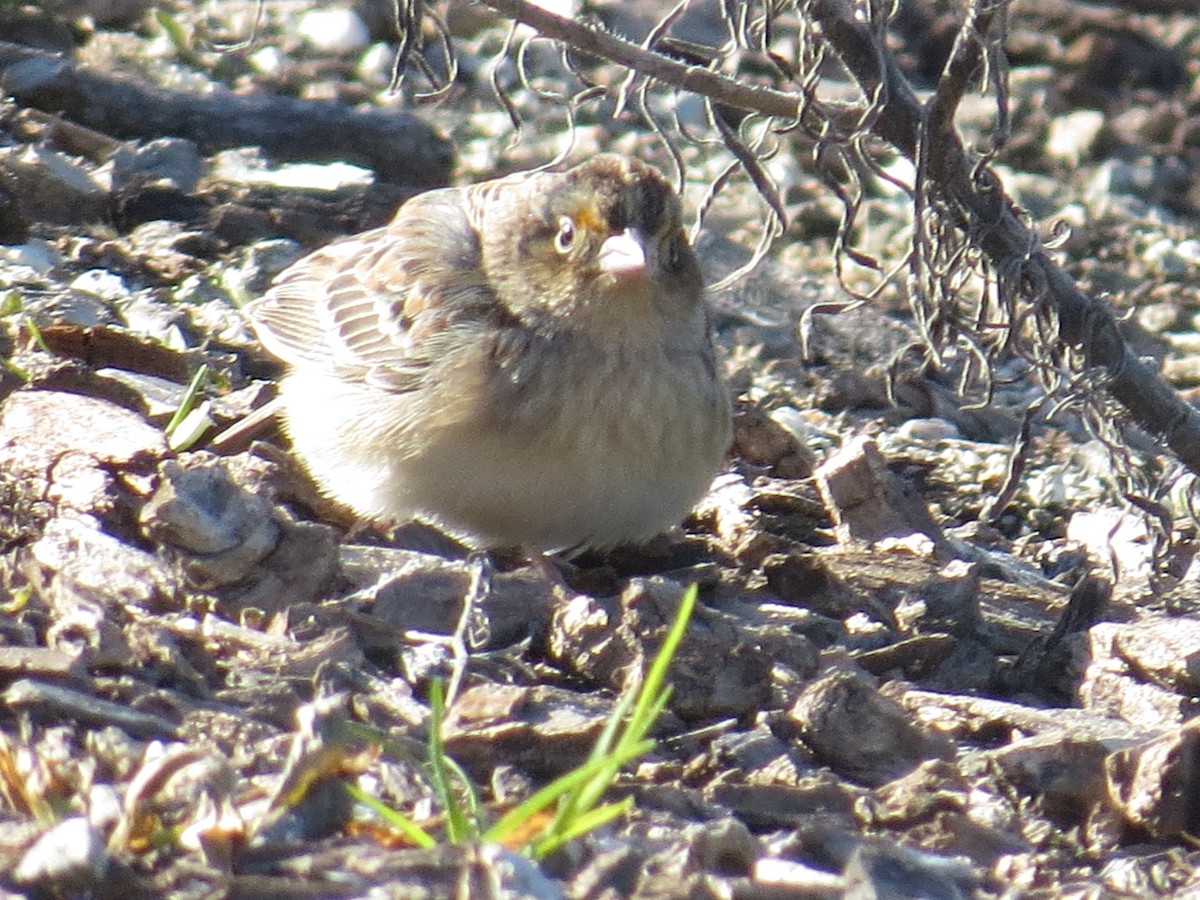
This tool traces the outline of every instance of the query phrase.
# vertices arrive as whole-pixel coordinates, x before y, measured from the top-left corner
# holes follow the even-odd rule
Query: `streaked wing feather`
[[[388,390],[412,390],[429,362],[426,338],[455,324],[483,317],[495,301],[482,269],[479,236],[462,194],[473,189],[445,189],[424,194],[408,202],[389,226],[334,242],[287,269],[263,298],[246,307],[261,338],[271,352],[293,365],[318,365],[334,369],[342,377],[365,381]]]

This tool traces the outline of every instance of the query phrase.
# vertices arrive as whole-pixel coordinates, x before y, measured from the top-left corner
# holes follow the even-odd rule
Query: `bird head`
[[[490,277],[503,282],[499,293],[517,314],[568,316],[586,325],[594,312],[602,317],[679,316],[680,307],[699,307],[703,289],[699,267],[682,228],[679,198],[659,172],[640,162],[605,153],[562,173],[538,172],[513,185],[512,195],[496,198],[484,227],[484,265]]]

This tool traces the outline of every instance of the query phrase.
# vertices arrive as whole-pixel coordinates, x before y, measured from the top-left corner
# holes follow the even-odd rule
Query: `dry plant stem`
[[[941,194],[960,218],[959,227],[966,229],[997,271],[1019,271],[1018,286],[1027,301],[1046,304],[1057,312],[1061,340],[1082,351],[1087,366],[1104,370],[1107,389],[1142,428],[1161,437],[1172,452],[1192,472],[1200,475],[1200,414],[1183,401],[1171,387],[1133,354],[1121,335],[1112,310],[1080,290],[1071,277],[1048,257],[1037,234],[1025,226],[996,177],[969,157],[955,129],[947,123],[965,86],[957,81],[945,86],[929,111],[922,105],[894,60],[867,26],[855,21],[849,0],[800,0],[800,11],[819,25],[821,35],[856,80],[864,97],[878,98],[877,115],[870,120],[873,133],[916,163],[920,141],[937,141],[926,150],[928,188]],[[484,4],[578,50],[622,64],[646,76],[691,91],[736,108],[789,119],[799,116],[800,95],[742,84],[718,73],[672,60],[623,39],[548,12],[524,0],[481,0]],[[968,77],[967,66],[959,65],[948,74],[955,79]],[[976,26],[983,32],[987,23],[981,20]]]
[[[463,599],[462,610],[450,643],[453,663],[451,676],[446,690],[445,704],[448,709],[456,699],[466,674],[466,670],[473,647],[481,645],[487,638],[476,634],[481,625],[481,607],[490,593],[494,574],[494,561],[487,551],[475,551],[470,554],[467,561],[470,577],[469,587]]]

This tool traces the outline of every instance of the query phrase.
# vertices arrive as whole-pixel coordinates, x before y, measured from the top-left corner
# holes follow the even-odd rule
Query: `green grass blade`
[[[564,808],[560,817],[560,822],[565,823],[575,816],[582,814],[599,801],[615,780],[618,766],[612,769],[607,778],[598,777],[579,786],[576,794],[571,798],[569,808]],[[633,728],[627,728],[611,753],[612,758],[629,761],[650,751],[656,746],[656,741],[645,737],[644,733],[635,734]],[[647,708],[652,715],[647,721],[645,730],[656,721],[657,715],[665,706],[671,692],[669,684],[661,692],[657,702]],[[646,749],[630,756],[630,750],[635,747]]]
[[[416,846],[425,849],[437,847],[437,840],[425,830],[410,819],[364,791],[356,785],[346,784],[346,789],[354,799],[368,807],[389,825],[402,833],[404,837]]]
[[[554,852],[571,841],[628,813],[635,806],[633,797],[627,797],[623,800],[597,807],[576,818],[564,832],[548,836],[533,843],[530,851],[534,857],[540,859]]]
[[[648,752],[654,747],[653,740],[628,746],[623,754],[590,761],[550,782],[503,816],[486,831],[482,837],[483,841],[502,841],[504,836],[518,830],[535,815],[551,806],[570,791],[575,789],[581,784],[599,776],[603,776],[607,770],[615,771],[628,762]],[[610,773],[606,783],[611,783],[612,777]]]
[[[665,683],[670,664],[682,640],[694,609],[698,593],[697,587],[693,584],[684,594],[671,626],[642,683],[637,690],[624,694],[601,737],[611,743],[611,748],[606,747],[604,752],[623,756],[626,746],[641,743],[661,714],[671,695],[671,686]],[[571,820],[584,813],[604,795],[615,777],[615,770],[609,779],[600,778],[581,784],[575,794],[565,799],[552,828],[556,832],[565,830]],[[632,703],[633,711],[626,720],[624,713]]]
[[[24,321],[23,325],[29,333],[38,347],[44,352],[54,357],[54,352],[47,343],[38,325],[31,316],[27,316]]]
[[[460,785],[465,796],[465,811],[470,817],[469,833],[472,838],[476,838],[482,833],[484,826],[483,812],[477,789],[470,777],[462,767],[451,757],[444,754],[442,758],[449,774],[453,775]]]
[[[201,387],[208,374],[208,364],[201,364],[193,375],[175,412],[165,427],[164,432],[168,438],[186,417],[194,407]]]
[[[620,730],[626,721],[629,712],[638,695],[638,691],[632,690],[626,690],[619,698],[605,726],[589,754],[589,761],[602,758],[610,753],[619,738]]]
[[[684,593],[674,621],[639,687],[622,692],[585,762],[542,788],[485,829],[484,815],[478,793],[466,772],[446,752],[442,735],[445,716],[444,687],[438,680],[431,683],[427,770],[431,784],[446,815],[448,841],[455,843],[476,840],[501,843],[528,830],[529,822],[553,805],[559,806],[551,822],[523,846],[536,857],[543,857],[574,839],[626,813],[634,804],[632,796],[615,803],[599,804],[604,794],[611,788],[623,767],[650,752],[657,743],[646,736],[663,713],[673,690],[666,680],[669,666],[682,641],[696,603],[698,590],[693,585]],[[371,808],[419,847],[436,846],[435,838],[411,820],[355,788],[350,788],[353,796]]]
[[[665,682],[668,669],[683,638],[697,602],[698,588],[694,583],[685,591],[671,627],[647,673],[631,718],[630,728],[647,732],[656,718],[652,714],[652,707],[659,702],[660,689]]]
[[[473,837],[470,821],[464,810],[463,805],[451,787],[449,776],[450,771],[441,734],[444,718],[444,705],[443,686],[439,680],[434,680],[430,687],[431,718],[429,725],[429,764],[431,780],[447,817],[449,841],[462,844]]]

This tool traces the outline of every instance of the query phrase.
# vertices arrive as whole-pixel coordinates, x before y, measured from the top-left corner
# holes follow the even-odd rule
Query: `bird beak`
[[[643,236],[631,228],[606,239],[600,248],[598,262],[600,270],[619,278],[637,277],[646,274],[651,262]]]

